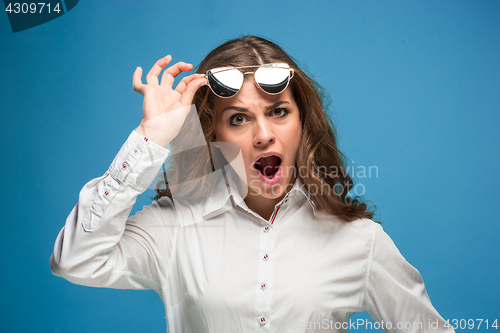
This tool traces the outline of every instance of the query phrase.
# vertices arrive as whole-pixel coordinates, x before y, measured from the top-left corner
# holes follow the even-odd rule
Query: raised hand
[[[147,136],[151,140],[159,145],[166,146],[178,133],[190,108],[195,93],[198,88],[204,84],[203,74],[193,74],[186,77],[181,80],[175,89],[172,88],[176,77],[182,72],[192,71],[193,65],[182,62],[179,62],[172,66],[166,68],[159,83],[159,76],[161,72],[172,60],[172,56],[169,55],[157,61],[149,72],[146,77],[147,84],[142,84],[142,68],[138,66],[133,75],[133,89],[144,96],[143,107],[143,114],[140,126],[136,131],[141,135]]]

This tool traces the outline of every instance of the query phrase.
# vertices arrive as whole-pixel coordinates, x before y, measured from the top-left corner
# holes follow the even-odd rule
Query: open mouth
[[[255,162],[254,166],[260,173],[266,177],[266,178],[271,179],[275,176],[278,171],[281,164],[281,158],[275,155],[271,155],[271,156],[262,157]]]

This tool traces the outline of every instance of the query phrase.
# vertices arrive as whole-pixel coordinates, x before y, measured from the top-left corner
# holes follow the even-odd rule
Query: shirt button
[[[125,161],[122,165],[122,169],[125,170],[128,168],[128,163],[126,162]]]
[[[263,230],[264,232],[268,232],[270,228],[269,226],[265,226]]]
[[[266,289],[267,286],[266,283],[261,283],[260,287],[262,290]]]
[[[267,253],[263,255],[262,259],[265,261],[267,261],[269,257]]]
[[[259,320],[261,326],[262,324],[262,326],[266,324],[266,320],[265,317],[261,317]]]
[[[104,190],[104,195],[107,196],[108,196],[110,192],[106,190],[105,192]]]

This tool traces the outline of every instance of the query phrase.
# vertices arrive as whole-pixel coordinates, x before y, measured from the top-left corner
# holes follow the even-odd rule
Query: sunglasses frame
[[[257,65],[234,67],[220,67],[208,70],[203,77],[204,80],[207,86],[208,85],[210,89],[217,97],[224,98],[230,98],[235,96],[241,89],[241,86],[238,90],[234,95],[228,96],[221,96],[216,93],[211,86],[208,79],[208,75],[213,75],[214,73],[208,73],[221,69],[215,73],[219,73],[225,71],[233,70],[237,70],[245,68],[259,68],[254,72],[251,71],[247,72],[241,72],[243,77],[247,74],[254,74],[262,67],[276,68],[287,69],[290,71],[287,83],[284,89],[279,92],[275,93],[271,93],[264,90],[257,81],[254,76],[254,81],[257,87],[264,92],[271,95],[276,95],[281,93],[285,91],[294,75],[294,69],[289,66],[288,64],[284,63],[271,63],[267,64]]]

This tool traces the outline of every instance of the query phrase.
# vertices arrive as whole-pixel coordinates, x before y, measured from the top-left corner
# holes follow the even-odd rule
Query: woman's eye
[[[289,113],[287,109],[283,108],[277,108],[273,110],[273,115],[277,117],[282,117],[286,116]]]
[[[245,117],[243,115],[239,114],[235,115],[230,118],[230,125],[237,126],[243,124],[245,121]]]

